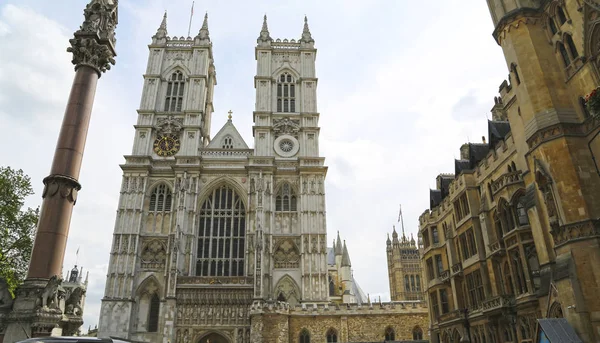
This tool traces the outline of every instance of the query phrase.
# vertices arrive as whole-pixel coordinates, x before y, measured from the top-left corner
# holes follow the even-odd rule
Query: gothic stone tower
[[[600,53],[600,7],[596,1],[557,0],[549,1],[523,0],[487,0],[495,28],[493,35],[503,51],[510,74],[510,84],[505,83],[500,87],[502,110],[506,112],[517,153],[516,170],[523,175],[527,201],[525,206],[535,244],[535,251],[539,260],[539,276],[542,286],[536,295],[539,300],[539,316],[551,316],[550,312],[559,313],[571,323],[583,341],[600,341],[600,302],[597,293],[600,276],[598,271],[600,236],[600,203],[597,195],[600,190],[600,177],[598,166],[600,151],[599,125],[596,113],[589,113],[583,98],[599,85],[598,57]],[[522,296],[516,303],[516,308],[523,311],[528,307]],[[527,278],[536,279],[537,274]]]
[[[392,240],[388,237],[386,243],[386,251],[388,266],[388,275],[390,287],[390,293],[391,301],[400,301],[423,300],[422,267],[419,250],[416,245],[414,238],[408,239],[403,231],[400,239],[394,226],[392,236]]]
[[[248,147],[233,123],[232,116],[211,140],[210,133],[213,88],[216,83],[207,19],[195,38],[167,37],[166,15],[149,47],[150,53],[136,130],[133,151],[122,167],[124,173],[99,328],[99,337],[114,336],[144,341],[163,342],[250,342],[250,324],[257,325],[252,334],[257,340],[262,334],[261,315],[251,320],[250,311],[253,302],[280,300],[292,305],[306,302],[321,303],[329,301],[324,182],[327,169],[318,149],[319,129],[316,103],[315,48],[306,20],[301,40],[271,40],[265,18],[256,49],[257,73],[255,78],[256,106],[254,113],[254,150]]]

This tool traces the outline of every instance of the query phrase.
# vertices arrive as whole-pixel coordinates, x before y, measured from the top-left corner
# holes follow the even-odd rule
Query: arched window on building
[[[567,46],[572,59],[575,59],[579,57],[578,52],[574,42],[571,36],[572,35],[565,35],[564,40]]]
[[[503,234],[502,222],[500,217],[497,211],[495,211],[493,217],[494,223],[494,227],[496,235],[497,240],[500,241],[502,240]]]
[[[561,6],[558,6],[556,9],[556,14],[559,20],[560,25],[564,24],[567,20],[566,14]]]
[[[417,293],[418,292],[422,291],[421,290],[421,284],[420,277],[417,273],[416,278]]]
[[[310,343],[310,335],[307,329],[302,329],[299,336],[299,343]]]
[[[297,197],[289,183],[285,182],[279,189],[275,201],[276,201],[275,208],[276,211],[297,211]]]
[[[395,339],[395,332],[393,328],[391,327],[387,327],[385,330],[385,341],[394,341]]]
[[[415,278],[414,275],[412,275],[410,276],[411,280],[411,290],[412,292],[416,292]]]
[[[422,330],[419,326],[417,326],[412,329],[413,340],[422,340],[423,338],[423,332]]]
[[[525,198],[526,197],[522,196],[517,200],[516,209],[517,221],[519,226],[524,226],[529,225],[528,217],[526,208],[525,207]]]
[[[548,18],[548,26],[551,33],[551,35],[553,35],[557,33],[558,31],[556,24],[553,18]]]
[[[224,137],[222,145],[223,150],[224,149],[232,149],[234,148],[233,143],[233,139],[232,137],[228,135],[229,136]]]
[[[175,71],[171,76],[167,84],[166,96],[165,101],[164,112],[181,112],[184,94],[185,84],[184,77],[181,71]]]
[[[568,67],[571,63],[571,61],[566,49],[565,49],[564,45],[560,42],[558,42],[557,45],[557,47],[561,56],[565,67]]]
[[[296,112],[295,103],[296,98],[295,89],[295,81],[290,73],[285,72],[279,76],[277,84],[277,112]]]
[[[164,184],[160,184],[154,188],[150,196],[149,209],[150,212],[167,212],[171,211],[172,195],[171,190]]]
[[[326,335],[327,343],[337,343],[338,341],[337,331],[335,329],[331,328],[327,331]]]
[[[515,275],[515,280],[516,290],[518,294],[522,294],[527,293],[527,288],[525,274],[521,257],[518,249],[513,249],[510,253],[511,260],[513,271]]]
[[[147,325],[147,332],[158,332],[158,325],[160,309],[160,300],[157,294],[155,293],[151,296],[150,302]]]
[[[204,200],[200,212],[196,267],[196,276],[244,276],[245,235],[245,207],[240,196],[229,185],[223,185],[212,190],[209,196]]]
[[[330,296],[334,296],[335,294],[335,284],[331,275],[328,276],[329,280],[329,294]]]
[[[432,227],[432,243],[434,244],[438,244],[439,242],[439,236],[437,227],[433,226],[435,227]]]
[[[406,275],[404,276],[405,290],[407,292],[411,291],[410,290],[410,286],[409,277],[410,276]]]

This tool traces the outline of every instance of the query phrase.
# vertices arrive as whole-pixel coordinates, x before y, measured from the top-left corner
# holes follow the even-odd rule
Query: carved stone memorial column
[[[66,50],[74,55],[72,61],[76,71],[58,140],[49,176],[44,179],[43,201],[27,277],[24,283],[17,291],[12,310],[5,321],[7,325],[4,337],[4,343],[12,343],[25,338],[54,335],[71,335],[83,323],[80,312],[70,312],[65,314],[65,301],[79,298],[62,287],[61,272],[72,212],[81,186],[78,181],[97,82],[102,73],[115,64],[115,30],[118,20],[118,0],[91,0],[84,10],[85,21],[69,41],[71,46]]]

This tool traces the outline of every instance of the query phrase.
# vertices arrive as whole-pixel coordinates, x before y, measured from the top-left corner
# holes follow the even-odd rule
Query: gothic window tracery
[[[273,255],[274,260],[275,264],[275,268],[299,268],[300,256],[299,250],[296,246],[291,240],[285,240],[278,245]]]
[[[171,211],[172,195],[171,190],[164,184],[160,184],[154,188],[150,196],[149,209],[150,212],[167,212]]]
[[[395,332],[393,328],[391,327],[387,327],[384,334],[385,336],[385,340],[388,341],[394,341],[395,339]]]
[[[182,112],[182,107],[185,85],[185,81],[182,72],[178,70],[173,73],[170,78],[167,84],[164,112]]]
[[[233,143],[233,139],[232,137],[228,135],[229,136],[224,137],[222,145],[223,150],[224,149],[232,149],[234,148]]]
[[[299,338],[299,343],[310,343],[310,335],[307,329],[303,329],[300,333]]]
[[[297,197],[290,184],[286,182],[279,189],[276,196],[275,201],[276,201],[275,206],[275,210],[278,212],[284,211],[285,212],[291,211],[293,212],[297,211]]]
[[[277,112],[296,112],[295,103],[296,98],[295,89],[295,81],[291,74],[287,72],[283,72],[279,77],[277,83]]]
[[[199,234],[198,239],[196,269],[196,276],[244,276],[245,227],[245,207],[239,195],[227,184],[214,189],[202,205],[200,213]]]
[[[413,328],[412,332],[413,336],[413,340],[422,340],[423,338],[423,333],[422,329],[418,326],[417,326]]]
[[[327,331],[326,335],[327,343],[338,343],[337,332],[335,329],[331,328]]]

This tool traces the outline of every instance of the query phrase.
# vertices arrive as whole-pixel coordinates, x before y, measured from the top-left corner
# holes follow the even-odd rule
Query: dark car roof
[[[18,343],[35,343],[40,342],[59,343],[63,342],[68,343],[121,343],[125,343],[127,342],[117,339],[106,338],[88,337],[62,336],[49,336],[47,337],[41,337],[31,338],[17,342]]]

